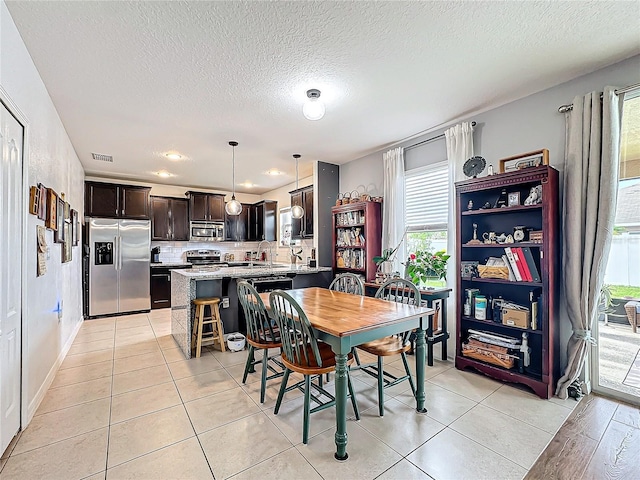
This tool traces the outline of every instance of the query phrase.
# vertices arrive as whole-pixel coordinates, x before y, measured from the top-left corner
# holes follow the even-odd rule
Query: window
[[[407,171],[405,175],[406,212],[405,224],[408,230],[406,244],[408,254],[417,250],[429,250],[434,251],[447,250],[447,225],[450,184],[449,183],[449,168],[447,160],[429,166]]]

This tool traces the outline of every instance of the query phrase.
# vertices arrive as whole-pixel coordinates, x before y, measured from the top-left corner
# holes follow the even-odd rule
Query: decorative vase
[[[297,257],[295,255],[291,255],[291,262],[289,262],[293,265],[297,264]]]

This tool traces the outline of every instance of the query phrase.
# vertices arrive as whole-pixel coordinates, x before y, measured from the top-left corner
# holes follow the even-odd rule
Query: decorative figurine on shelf
[[[467,207],[468,210],[472,210],[473,208],[473,201],[471,200],[469,200]]]
[[[509,244],[515,243],[514,242],[514,238],[510,233],[509,236],[508,234],[504,243]]]
[[[491,209],[492,207],[490,203],[491,202],[485,202],[485,204],[481,207],[479,208],[484,209]]]
[[[494,168],[492,164],[490,166],[489,164],[488,171],[488,176],[490,176],[494,175]]]
[[[524,205],[536,205],[542,203],[542,185],[537,185],[531,188],[529,196],[524,200]]]
[[[355,246],[359,246],[361,245],[361,241],[360,234],[361,228],[355,228],[354,243]]]
[[[502,208],[507,207],[508,203],[508,195],[506,189],[502,189],[500,194],[498,198],[495,203],[493,208]]]
[[[477,232],[478,224],[474,223],[473,226],[473,235],[472,239],[467,242],[466,245],[476,245],[484,243],[480,241],[477,236]]]

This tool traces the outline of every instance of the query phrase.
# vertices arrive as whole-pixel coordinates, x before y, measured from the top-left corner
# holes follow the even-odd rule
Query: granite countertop
[[[213,266],[195,267],[191,269],[176,270],[172,270],[173,273],[192,279],[201,280],[227,278],[254,277],[258,277],[274,275],[297,274],[310,274],[327,271],[332,271],[331,267],[316,267],[312,268],[305,265],[275,264],[271,267],[268,265],[257,265],[253,267],[217,267]]]
[[[192,265],[191,263],[183,261],[179,261],[181,262],[156,262],[158,263],[151,262],[150,266],[153,267],[163,267],[184,266],[188,266]]]

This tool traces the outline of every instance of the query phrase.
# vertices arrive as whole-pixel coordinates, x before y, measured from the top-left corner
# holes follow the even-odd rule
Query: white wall
[[[36,279],[36,225],[43,225],[42,221],[27,213],[27,204],[23,209],[27,241],[22,254],[26,257],[26,288],[24,292],[26,309],[23,313],[23,407],[23,429],[31,418],[54,376],[58,365],[82,320],[81,281],[81,246],[72,247],[73,261],[65,264],[61,264],[61,244],[53,244],[53,231],[47,229],[46,240],[50,248],[50,258],[47,262],[47,274]],[[0,85],[5,93],[27,119],[28,133],[25,150],[28,154],[25,170],[28,185],[34,185],[40,182],[60,193],[64,192],[70,205],[82,215],[83,209],[83,189],[84,171],[49,95],[13,22],[4,2],[0,2]],[[58,319],[57,306],[62,304],[62,317]],[[21,232],[14,232],[15,236],[21,237]]]
[[[572,103],[574,97],[596,90],[600,91],[607,85],[622,87],[637,83],[640,77],[640,54],[631,58],[592,73],[491,110],[477,113],[456,121],[477,121],[474,133],[474,154],[483,156],[498,172],[498,160],[520,153],[545,148],[550,150],[550,164],[560,171],[562,184],[565,138],[565,116],[557,112],[559,105]],[[388,148],[341,165],[340,188],[342,192],[358,189],[381,195],[383,182],[382,155]],[[446,159],[446,146],[443,138],[406,152],[405,167],[409,169],[430,164]],[[566,363],[566,343],[571,334],[571,327],[567,318],[561,314],[560,323],[560,343],[561,367]],[[406,147],[443,133],[445,129],[441,128],[395,146]],[[454,338],[455,325],[452,320],[450,329]],[[451,353],[455,343],[450,339]]]

